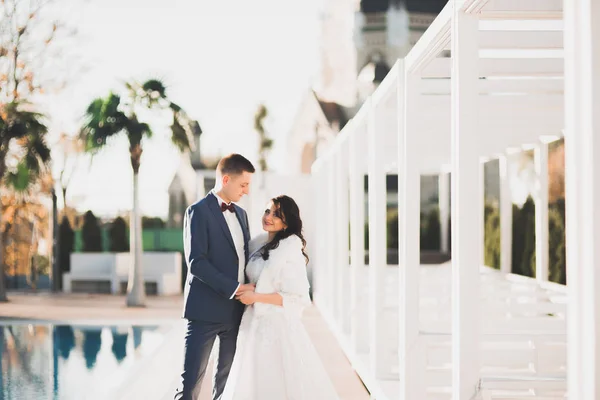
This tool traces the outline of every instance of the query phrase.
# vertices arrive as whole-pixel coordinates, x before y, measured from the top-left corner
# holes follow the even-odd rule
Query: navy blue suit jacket
[[[239,262],[233,239],[217,199],[213,194],[209,193],[205,198],[192,205],[186,210],[183,229],[185,257],[188,269],[186,282],[184,290],[184,310],[183,317],[187,319],[220,323],[239,323],[244,309],[243,304],[236,300],[230,298],[238,286],[238,274]],[[247,214],[243,209],[235,205],[235,212],[242,229],[244,240],[245,257],[244,264],[248,259],[248,242],[250,238]]]

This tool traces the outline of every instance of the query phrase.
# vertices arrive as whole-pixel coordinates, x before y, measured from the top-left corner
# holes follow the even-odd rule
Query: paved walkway
[[[13,294],[9,296],[10,302],[0,305],[0,322],[4,319],[41,320],[48,321],[75,321],[79,323],[112,324],[120,322],[130,324],[158,324],[170,327],[164,345],[136,371],[136,376],[128,382],[127,387],[115,394],[115,400],[137,398],[164,400],[172,399],[172,395],[177,384],[182,357],[182,342],[184,325],[180,317],[182,300],[181,296],[163,297],[149,297],[145,308],[126,308],[124,296],[71,294],[54,295],[45,293],[37,294]],[[309,307],[304,314],[304,324],[342,400],[369,400],[368,394],[323,320],[316,307]],[[211,388],[210,379],[206,379],[200,400],[209,400]]]

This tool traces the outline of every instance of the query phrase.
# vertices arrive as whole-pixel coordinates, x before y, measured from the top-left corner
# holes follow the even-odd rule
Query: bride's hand
[[[255,292],[251,291],[246,291],[241,294],[241,295],[235,297],[237,298],[240,302],[246,305],[250,305],[254,304],[256,300],[256,296]]]
[[[247,291],[254,291],[255,289],[256,284],[241,284],[236,292],[236,296],[240,296],[243,293]]]

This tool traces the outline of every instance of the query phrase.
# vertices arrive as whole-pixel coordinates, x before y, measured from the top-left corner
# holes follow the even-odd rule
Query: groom
[[[220,343],[212,396],[213,400],[220,400],[229,374],[236,349],[238,331],[244,306],[234,298],[246,291],[253,291],[255,286],[245,283],[245,266],[248,256],[248,242],[250,238],[247,214],[243,209],[234,204],[249,192],[250,183],[255,169],[251,162],[239,154],[232,154],[221,159],[217,167],[215,188],[203,199],[192,205],[186,210],[183,229],[185,254],[188,270],[184,293],[184,317],[187,321],[184,363],[181,384],[175,395],[175,400],[198,400],[212,347],[218,335]]]

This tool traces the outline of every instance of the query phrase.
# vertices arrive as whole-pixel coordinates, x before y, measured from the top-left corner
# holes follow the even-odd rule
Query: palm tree
[[[267,161],[267,156],[273,145],[273,140],[268,137],[265,127],[265,120],[268,116],[268,110],[264,104],[260,104],[255,114],[254,119],[254,128],[257,133],[259,137],[259,164],[262,172],[266,172],[268,168]]]
[[[127,294],[127,306],[143,306],[145,302],[145,294],[141,261],[142,257],[142,230],[139,203],[139,188],[138,177],[143,149],[144,139],[151,137],[153,132],[148,124],[139,120],[138,113],[146,111],[161,111],[169,110],[173,116],[173,121],[170,128],[172,141],[180,151],[192,150],[193,144],[193,133],[200,129],[197,121],[191,120],[181,108],[169,100],[166,94],[166,87],[161,81],[152,79],[142,84],[134,82],[125,84],[127,94],[124,98],[111,92],[107,97],[94,100],[88,107],[86,113],[86,119],[81,133],[87,151],[94,152],[103,147],[111,137],[121,134],[126,136],[129,142],[131,165],[133,172],[133,210],[130,216],[130,248],[132,263],[129,276]]]
[[[46,127],[42,121],[43,115],[30,110],[30,105],[25,102],[13,102],[0,105],[0,185],[10,189],[16,193],[25,193],[37,182],[41,174],[46,171],[47,164],[50,159],[50,151],[45,141]],[[4,215],[2,202],[0,200],[0,302],[7,301],[4,272],[3,249],[4,242],[2,238],[3,226],[11,221],[1,221]]]

